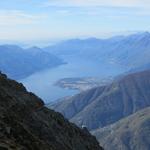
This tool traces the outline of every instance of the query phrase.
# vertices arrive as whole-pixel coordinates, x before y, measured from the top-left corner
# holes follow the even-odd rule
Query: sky
[[[23,41],[42,42],[50,41],[52,42],[56,40],[74,38],[99,37],[104,37],[111,36],[117,34],[123,34],[132,32],[145,31],[150,31],[150,0],[0,0],[0,41],[15,41],[19,42]]]

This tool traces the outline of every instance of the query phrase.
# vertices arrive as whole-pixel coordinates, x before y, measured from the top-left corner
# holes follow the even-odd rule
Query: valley
[[[95,135],[103,147],[107,150],[112,150],[110,149],[117,150],[149,150],[150,146],[150,70],[146,70],[144,71],[130,74],[120,77],[122,78],[115,79],[112,83],[100,87],[96,87],[82,92],[76,95],[71,97],[65,98],[55,103],[47,105],[47,107],[54,109],[56,111],[60,112],[67,118],[74,123],[80,127],[85,126],[94,135]]]
[[[55,86],[55,83],[59,80],[63,78],[75,78],[73,77],[85,78],[91,76],[91,77],[106,78],[111,76],[115,76],[125,71],[125,68],[123,68],[119,65],[115,64],[108,64],[110,63],[102,64],[97,62],[84,60],[85,59],[73,58],[67,57],[64,61],[69,63],[57,67],[52,69],[47,69],[34,74],[22,80],[19,80],[19,82],[21,82],[26,86],[28,90],[33,92],[44,99],[46,103],[48,103],[67,96],[71,96],[75,94],[79,93],[79,91],[75,89],[66,89]],[[102,69],[97,69],[100,68]]]
[[[113,148],[115,150],[121,149],[122,150],[130,149],[135,150],[139,147],[143,150],[149,149],[150,142],[149,139],[149,121],[150,92],[149,90],[150,84],[150,78],[149,63],[150,57],[149,53],[150,47],[150,34],[144,33],[118,38],[114,37],[106,40],[95,39],[77,40],[72,40],[46,48],[33,47],[28,49],[23,49],[17,46],[7,45],[0,46],[1,54],[0,66],[2,71],[8,73],[8,76],[18,80],[20,83],[24,85],[30,93],[34,93],[40,98],[44,99],[45,105],[47,107],[61,113],[71,122],[82,128],[83,126],[91,132],[95,136],[96,136],[101,145],[107,150]],[[4,58],[8,54],[8,59]],[[1,77],[6,77],[3,73]],[[96,48],[92,47],[96,44]],[[71,51],[69,49],[73,47]],[[15,62],[16,59],[18,63]]]
[[[35,73],[22,80],[18,80],[26,86],[28,90],[35,92],[38,96],[42,97],[45,101],[47,103],[53,102],[64,97],[72,96],[84,90],[92,88],[96,86],[100,83],[101,86],[104,80],[110,81],[110,77],[114,78],[121,75],[142,70],[149,68],[150,50],[150,33],[146,32],[141,33],[137,33],[132,35],[124,36],[116,36],[111,38],[105,39],[98,39],[94,38],[84,39],[74,39],[60,42],[54,45],[42,48],[46,53],[52,54],[63,60],[66,64],[50,69],[48,68]],[[82,84],[78,82],[74,84],[70,82],[66,81],[62,83],[63,79],[69,79],[69,78],[73,79],[80,78],[82,81],[86,79],[86,83]],[[97,84],[93,80],[91,84],[91,77],[99,80]]]
[[[0,150],[150,150],[150,18],[150,0],[47,0],[1,0],[0,3]]]

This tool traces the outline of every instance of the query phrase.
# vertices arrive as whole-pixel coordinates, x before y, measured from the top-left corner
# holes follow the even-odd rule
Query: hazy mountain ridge
[[[24,86],[14,81],[7,78],[6,75],[0,73],[0,138],[0,149],[9,150],[7,149],[13,150],[17,149],[32,150],[61,150],[59,149],[68,150],[101,150],[101,148],[96,140],[96,138],[90,135],[89,132],[80,129],[73,124],[69,123],[62,115],[46,108],[44,105],[43,101],[36,96],[32,93],[27,92]]]
[[[146,63],[148,64],[145,64],[136,68],[130,70],[128,73],[131,72],[129,73],[137,72],[141,71],[148,70],[150,69],[150,63]]]
[[[55,67],[64,63],[61,59],[55,56],[54,55],[43,51],[42,49],[35,47],[28,49],[24,49],[18,46],[14,45],[1,45],[0,48],[0,70],[8,74],[9,77],[16,79],[18,79],[26,77],[34,73],[43,69]]]
[[[76,61],[82,61],[77,58],[82,58],[86,61],[92,60],[91,61],[97,64],[104,64],[103,66],[107,67],[113,65],[120,71],[128,71],[136,69],[136,70],[140,70],[144,68],[148,68],[149,64],[150,56],[150,33],[144,32],[145,33],[140,33],[132,35],[126,36],[118,36],[107,39],[101,39],[91,38],[83,40],[77,39],[70,40],[59,43],[55,45],[44,48],[33,47],[28,49],[23,49],[16,45],[1,45],[0,48],[1,53],[0,54],[0,69],[4,72],[8,74],[8,76],[13,78],[18,79],[24,78],[32,74],[40,71],[44,69],[55,67],[64,63],[64,59],[68,64],[72,58]]]
[[[95,129],[99,127],[103,127],[107,125],[111,124],[119,120],[124,117],[128,116],[143,108],[148,107],[150,104],[150,93],[149,89],[150,83],[150,71],[143,71],[145,72],[136,73],[128,75],[122,78],[118,81],[115,81],[111,84],[107,86],[92,89],[88,91],[82,92],[82,93],[72,97],[65,100],[52,105],[51,108],[52,108],[62,113],[73,122],[80,126],[84,125],[88,127],[90,130]]]
[[[143,109],[123,119],[109,126],[107,126],[103,128],[96,129],[96,130],[92,132],[98,139],[101,143],[104,148],[104,149],[109,150],[120,150],[118,149],[125,150],[149,150],[150,148],[150,107],[148,107]]]
[[[128,69],[130,69],[144,65],[148,63],[149,63],[150,55],[150,34],[149,32],[145,32],[143,33],[139,33],[127,36],[122,36],[118,37],[118,36],[107,39],[101,39],[91,38],[82,40],[78,39],[75,39],[62,42],[55,45],[44,48],[47,52],[50,52],[64,58],[67,56],[74,57],[82,57],[87,59],[91,59],[97,61],[101,63],[105,62],[114,63],[120,64],[120,65],[128,67]]]

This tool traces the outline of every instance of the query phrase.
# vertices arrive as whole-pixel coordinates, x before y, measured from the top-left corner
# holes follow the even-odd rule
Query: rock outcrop
[[[79,128],[75,125],[69,122],[59,113],[57,113],[45,107],[43,101],[32,93],[26,91],[25,87],[21,84],[7,78],[6,75],[0,73],[0,149],[3,150],[102,150],[102,149],[94,136],[93,137],[90,133]]]

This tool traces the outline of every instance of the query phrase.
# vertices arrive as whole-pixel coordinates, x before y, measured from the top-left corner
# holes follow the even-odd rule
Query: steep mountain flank
[[[100,150],[102,149],[97,142],[95,137],[91,136],[89,132],[85,130],[80,129],[73,124],[69,123],[62,115],[51,110],[45,107],[43,101],[32,93],[26,91],[25,87],[21,84],[7,78],[5,74],[0,74],[0,149],[5,150]]]
[[[64,63],[61,59],[49,53],[45,52],[41,49],[36,47],[33,47],[29,49],[24,49],[20,47],[12,45],[0,45],[0,70],[5,73],[10,77],[14,79],[19,79],[24,78],[36,72],[40,71],[44,69],[51,68],[55,67]]]
[[[79,126],[85,125],[89,130],[91,130],[111,124],[129,115],[134,113],[139,110],[148,106],[150,106],[150,70],[146,71],[145,71],[128,75],[119,80],[115,81],[111,84],[110,85],[92,89],[72,97],[65,100],[52,105],[51,108],[55,109],[55,110],[60,112],[66,116],[71,121],[75,123]]]
[[[146,108],[141,110],[132,115],[121,120],[113,124],[103,128],[98,129],[92,132],[99,140],[104,148],[104,149],[109,150],[149,150],[150,148],[150,107],[148,107]]]

